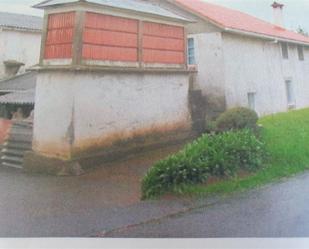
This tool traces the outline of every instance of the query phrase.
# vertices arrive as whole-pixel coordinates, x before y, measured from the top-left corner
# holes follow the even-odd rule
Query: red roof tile
[[[301,42],[309,43],[309,37],[307,37],[292,31],[290,31],[257,18],[241,12],[217,5],[208,3],[201,0],[174,0],[179,4],[187,9],[208,19],[223,28],[228,28],[236,30],[265,35],[268,36]]]

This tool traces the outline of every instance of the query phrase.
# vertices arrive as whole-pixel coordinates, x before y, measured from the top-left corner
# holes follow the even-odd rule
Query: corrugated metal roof
[[[87,1],[85,2],[98,4],[111,7],[130,10],[139,12],[144,13],[156,15],[179,20],[191,22],[187,19],[161,7],[152,3],[148,2],[144,0],[84,0]],[[44,8],[46,7],[55,5],[71,3],[75,2],[79,2],[79,0],[52,0],[48,1],[45,1],[34,6],[34,7],[39,8]]]
[[[14,28],[19,29],[27,30],[38,31],[42,30],[43,23],[43,19],[40,17],[12,13],[0,12],[0,27]]]
[[[2,96],[0,96],[0,103],[3,104],[34,104],[35,100],[35,91],[33,88],[32,90],[17,92],[10,93]]]
[[[15,76],[15,77],[0,81],[0,91],[3,92],[7,92],[22,91],[32,89],[34,89],[36,85],[37,72],[27,72],[27,73]]]

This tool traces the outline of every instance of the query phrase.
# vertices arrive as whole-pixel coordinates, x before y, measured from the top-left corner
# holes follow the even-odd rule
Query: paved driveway
[[[34,176],[24,174],[18,171],[2,168],[0,168],[0,237],[36,237],[55,236],[59,237],[76,236],[89,236],[106,228],[109,229],[120,226],[130,224],[136,220],[132,214],[136,205],[141,206],[139,201],[140,195],[140,180],[152,163],[170,153],[179,150],[179,145],[175,147],[157,151],[123,161],[112,164],[107,164],[89,174],[79,177],[55,177],[38,175]],[[147,218],[147,213],[145,213],[143,218]]]
[[[244,237],[309,237],[309,173],[307,173],[278,183],[266,186],[260,189],[234,195],[222,200],[215,204],[205,206],[201,208],[190,210],[186,212],[153,222],[112,232],[106,236],[113,237],[149,237],[154,238],[158,237],[162,238],[171,237],[191,238]]]

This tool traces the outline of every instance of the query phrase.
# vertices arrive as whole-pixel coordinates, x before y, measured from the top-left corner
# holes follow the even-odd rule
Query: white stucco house
[[[207,101],[207,111],[209,116],[215,115],[225,109],[240,106],[251,107],[261,116],[278,112],[282,112],[292,109],[309,107],[309,38],[295,32],[286,30],[283,25],[282,15],[283,5],[276,3],[272,5],[274,13],[274,24],[266,22],[257,18],[241,12],[205,2],[201,0],[171,0],[167,1],[158,1],[163,5],[176,12],[196,21],[188,26],[188,55],[189,63],[197,66],[196,80],[193,87],[202,91]]]
[[[37,72],[33,129],[32,151],[26,153],[23,168],[29,172],[47,172],[59,175],[78,174],[89,165],[97,163],[99,159],[110,160],[128,154],[138,153],[146,148],[152,148],[187,139],[192,134],[190,108],[188,95],[190,70],[188,68],[186,57],[186,27],[192,21],[145,0],[122,0],[118,1],[102,0],[50,0],[39,3],[33,7],[44,10],[44,19],[41,51],[39,64],[31,69]]]
[[[43,19],[39,17],[10,13],[0,12],[0,79],[11,77],[17,74],[24,73],[26,69],[38,63],[39,61],[41,38]]]
[[[208,120],[229,108],[243,106],[254,109],[260,116],[309,106],[309,38],[283,28],[281,12],[284,5],[273,3],[277,24],[272,24],[243,13],[197,0],[48,0],[33,6],[44,10],[44,16],[41,46],[39,59],[34,59],[40,63],[31,69],[36,72],[36,82],[32,150],[26,153],[23,163],[24,170],[31,172],[47,172],[59,175],[78,174],[97,158],[107,160],[187,139],[202,127],[205,123],[205,112]],[[28,64],[19,57],[4,59],[12,62]],[[26,44],[25,52],[34,48],[33,44]],[[24,53],[20,51],[16,55]]]

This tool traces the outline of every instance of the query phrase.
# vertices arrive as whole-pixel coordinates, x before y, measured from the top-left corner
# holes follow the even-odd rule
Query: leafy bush
[[[177,193],[177,188],[180,188],[182,184],[194,184],[206,182],[208,175],[207,167],[201,167],[201,165],[194,165],[190,158],[186,158],[183,152],[181,152],[168,158],[160,161],[154,165],[148,173],[143,180],[142,184],[142,188],[143,198],[151,198],[149,197],[157,196],[169,191],[176,191]]]
[[[242,129],[248,128],[249,129],[256,129],[257,126],[258,116],[256,112],[250,109],[242,107],[237,107],[239,108],[234,108],[227,111],[220,115],[216,121],[216,130],[219,131],[237,130]]]
[[[181,151],[176,154],[158,162],[152,167],[144,178],[142,184],[142,188],[143,198],[150,198],[171,191],[178,192],[183,185],[206,183],[208,176],[232,176],[236,174],[239,169],[254,171],[262,166],[265,156],[264,144],[258,140],[251,130],[246,129],[239,131],[230,131],[215,135],[205,134],[200,138],[188,145]]]

